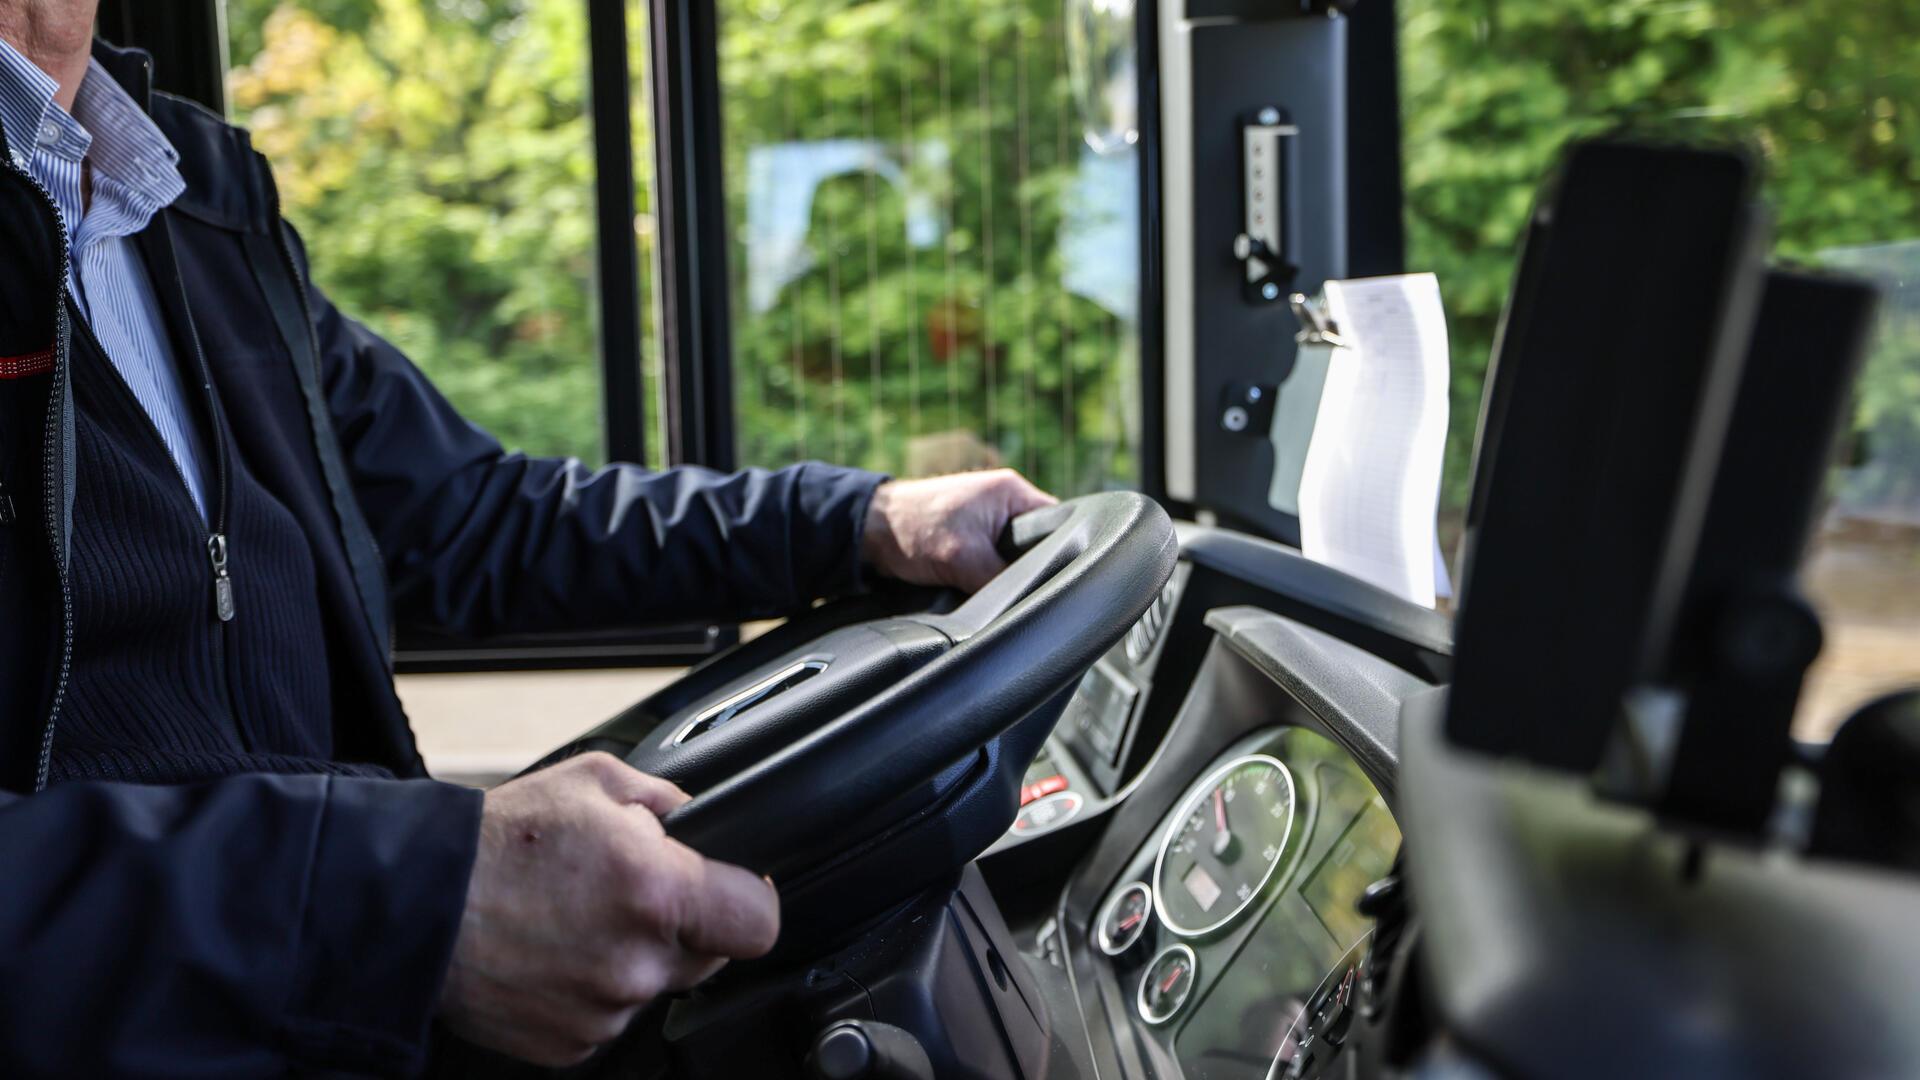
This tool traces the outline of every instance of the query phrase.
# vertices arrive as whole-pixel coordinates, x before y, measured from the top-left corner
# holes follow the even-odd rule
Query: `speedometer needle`
[[[1212,852],[1217,857],[1223,855],[1231,844],[1233,839],[1228,823],[1223,791],[1217,788],[1213,794],[1215,817],[1217,829],[1212,845]]]

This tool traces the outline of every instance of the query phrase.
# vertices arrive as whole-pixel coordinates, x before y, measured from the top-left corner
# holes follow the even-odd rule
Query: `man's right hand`
[[[479,850],[441,1004],[448,1028],[469,1041],[534,1063],[555,1066],[577,1063],[620,1034],[639,1009],[662,993],[689,988],[711,975],[730,958],[752,958],[770,951],[778,934],[778,902],[771,883],[737,866],[713,862],[665,835],[658,818],[690,798],[670,782],[636,771],[608,754],[591,752],[502,785],[485,795]]]

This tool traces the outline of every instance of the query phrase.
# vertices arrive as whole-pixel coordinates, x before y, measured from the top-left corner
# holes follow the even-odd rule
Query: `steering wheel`
[[[681,783],[694,797],[663,820],[669,834],[706,855],[784,880],[831,859],[857,840],[865,823],[896,819],[902,793],[924,788],[1057,699],[1143,614],[1171,574],[1178,551],[1173,526],[1163,509],[1143,495],[1122,492],[1086,496],[1016,518],[1001,544],[1012,563],[985,587],[947,614],[925,612],[860,621],[772,651],[742,647],[687,676],[703,692],[664,715],[650,714],[651,731],[632,742],[628,762]],[[955,870],[977,854],[977,850],[943,853]],[[560,753],[596,748],[593,734]]]

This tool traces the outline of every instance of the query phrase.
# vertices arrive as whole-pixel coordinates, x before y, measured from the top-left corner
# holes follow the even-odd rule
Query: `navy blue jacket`
[[[659,472],[516,455],[461,418],[400,352],[340,312],[310,283],[303,247],[281,217],[272,175],[243,132],[189,103],[151,92],[148,57],[100,46],[95,54],[149,111],[179,151],[187,193],[155,221],[169,255],[156,287],[181,292],[237,453],[299,520],[311,543],[333,686],[333,745],[340,760],[377,765],[402,780],[240,775],[180,788],[44,782],[72,664],[71,523],[75,495],[88,481],[74,473],[70,314],[63,300],[65,237],[47,194],[12,164],[0,131],[0,1072],[254,1074],[302,1065],[402,1073],[416,1066],[457,925],[477,835],[478,794],[428,781],[391,681],[388,644],[394,625],[458,636],[774,614],[858,585],[860,532],[878,476],[819,465],[724,475],[687,467]]]

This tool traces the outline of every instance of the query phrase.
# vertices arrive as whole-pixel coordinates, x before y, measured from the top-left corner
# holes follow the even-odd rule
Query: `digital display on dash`
[[[1300,894],[1335,944],[1346,947],[1359,940],[1371,927],[1371,921],[1359,913],[1355,902],[1368,886],[1389,874],[1402,836],[1384,801],[1374,794],[1348,821],[1327,852],[1300,887]],[[1344,780],[1358,791],[1360,786],[1350,778]]]
[[[1209,911],[1220,898],[1223,890],[1214,879],[1200,866],[1196,863],[1182,879],[1182,883],[1203,911]]]

